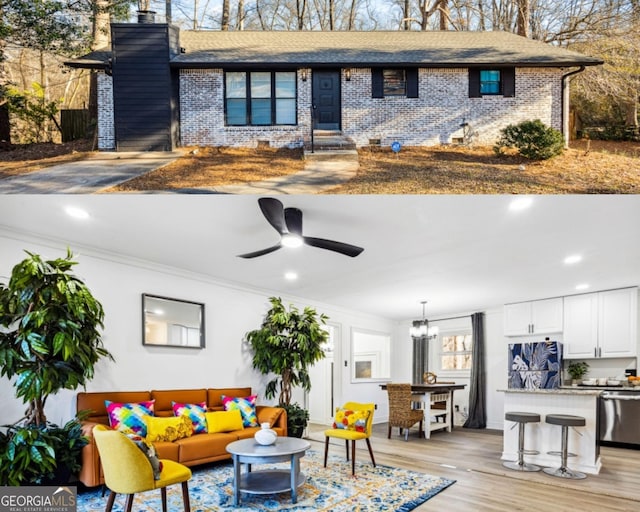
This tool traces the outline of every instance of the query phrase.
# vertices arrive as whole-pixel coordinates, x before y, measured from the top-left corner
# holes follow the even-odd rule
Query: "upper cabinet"
[[[566,359],[591,358],[635,357],[637,353],[637,322],[638,312],[637,307],[638,291],[637,287],[620,289],[580,295],[564,297],[564,341],[563,354]]]
[[[563,298],[553,298],[549,299],[510,304],[504,305],[504,332],[505,336],[522,336],[527,335],[561,333],[563,330]]]

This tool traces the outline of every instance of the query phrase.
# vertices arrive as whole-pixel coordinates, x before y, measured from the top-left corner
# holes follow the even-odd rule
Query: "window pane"
[[[444,370],[471,370],[471,354],[460,354],[458,355],[450,355],[442,356],[441,361],[443,371]]]
[[[272,121],[271,120],[271,101],[268,97],[267,99],[252,99],[251,106],[251,125],[270,125]]]
[[[501,75],[499,70],[480,70],[480,81],[481,79],[480,90],[481,94],[500,94],[500,85]]]
[[[271,72],[251,72],[251,98],[271,98]]]
[[[242,72],[233,72],[231,73],[226,73],[225,77],[226,79],[226,98],[246,98],[246,73]]]
[[[295,98],[296,90],[296,76],[294,72],[277,72],[275,80],[276,80],[276,98]]]
[[[276,99],[276,124],[283,124],[294,125],[296,122],[296,104],[295,99]]]
[[[246,99],[227,99],[227,125],[247,125],[246,106]]]
[[[402,96],[406,95],[406,82],[405,71],[401,69],[383,69],[384,96]]]

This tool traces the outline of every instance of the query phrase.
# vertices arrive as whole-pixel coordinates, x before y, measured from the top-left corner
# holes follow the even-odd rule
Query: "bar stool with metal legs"
[[[550,455],[561,455],[561,467],[557,468],[544,468],[543,471],[547,474],[558,477],[574,479],[582,479],[586,478],[586,474],[577,471],[571,470],[567,468],[567,458],[576,455],[568,452],[568,431],[569,427],[582,427],[586,425],[586,421],[584,417],[571,415],[555,414],[548,414],[545,419],[546,423],[556,425],[562,426],[562,430],[561,451],[548,452]],[[580,431],[575,431],[580,435]]]
[[[507,412],[505,415],[505,420],[515,422],[512,428],[519,424],[518,451],[518,461],[508,461],[503,463],[504,466],[510,469],[527,472],[540,471],[541,467],[534,464],[524,462],[524,455],[530,454],[528,455],[538,454],[538,451],[524,449],[524,445],[525,427],[526,423],[535,423],[540,422],[540,415],[535,413],[525,412]]]

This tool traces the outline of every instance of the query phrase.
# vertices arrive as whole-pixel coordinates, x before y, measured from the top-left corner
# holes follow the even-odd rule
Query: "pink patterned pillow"
[[[105,400],[105,404],[111,428],[124,432],[126,434],[133,434],[142,437],[146,437],[146,424],[144,420],[144,416],[153,416],[155,400],[146,401],[138,403],[121,403]]]
[[[243,398],[227,397],[229,396],[222,395],[221,400],[226,411],[235,410],[239,410],[242,416],[244,427],[254,427],[258,426],[258,421],[255,407],[257,396],[253,395]]]
[[[193,427],[193,434],[202,433],[207,433],[207,424],[205,415],[207,406],[205,401],[197,404],[189,404],[172,402],[172,408],[175,416],[186,416],[191,420]]]

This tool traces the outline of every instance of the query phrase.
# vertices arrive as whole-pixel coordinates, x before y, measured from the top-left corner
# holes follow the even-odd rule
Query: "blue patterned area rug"
[[[456,481],[417,472],[380,465],[373,469],[369,461],[356,464],[356,476],[351,478],[351,466],[344,459],[330,454],[327,469],[323,467],[323,454],[310,450],[301,460],[301,469],[308,479],[298,490],[298,504],[291,504],[290,493],[267,495],[241,495],[241,506],[233,507],[232,483],[233,467],[231,462],[193,468],[193,477],[189,482],[190,498],[192,512],[221,511],[265,512],[270,511],[310,511],[319,510],[341,512],[351,512],[355,510],[364,512],[383,511],[409,512],[451,485]],[[108,494],[101,498],[101,489],[96,489],[78,493],[78,512],[104,511]],[[133,507],[135,511],[156,512],[161,510],[160,490],[137,494]],[[181,485],[173,485],[168,488],[168,510],[182,510]],[[113,511],[120,512],[124,509],[125,497],[118,494]],[[268,467],[287,467],[280,464]],[[254,471],[261,467],[256,465]]]

